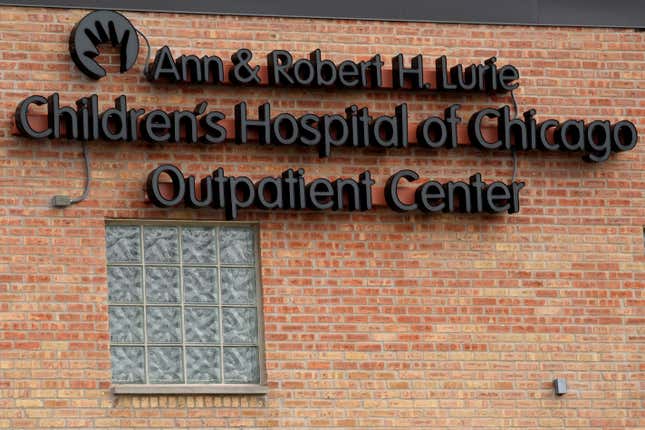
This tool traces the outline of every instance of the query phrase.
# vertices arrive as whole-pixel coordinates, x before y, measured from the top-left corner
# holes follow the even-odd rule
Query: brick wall
[[[234,103],[247,100],[251,108],[270,100],[275,111],[337,113],[352,103],[389,115],[397,103],[408,102],[412,123],[460,102],[464,119],[481,108],[511,103],[509,95],[459,95],[408,93],[403,91],[356,91],[202,86],[150,85],[141,74],[143,47],[136,69],[95,82],[82,75],[70,60],[66,42],[73,26],[87,11],[4,7],[0,11],[0,428],[440,428],[539,428],[632,429],[645,427],[643,408],[643,317],[645,194],[645,151],[642,144],[601,164],[584,164],[579,154],[520,152],[518,179],[526,182],[518,215],[396,213],[383,207],[364,213],[242,211],[239,219],[259,221],[269,395],[263,396],[111,396],[105,245],[105,218],[199,219],[224,220],[222,210],[156,209],[144,200],[143,185],[148,172],[162,163],[172,163],[201,178],[220,165],[229,173],[258,179],[294,167],[305,167],[308,177],[355,176],[369,168],[380,186],[390,174],[407,167],[438,181],[465,180],[477,171],[487,180],[511,181],[512,161],[508,152],[479,151],[473,147],[434,151],[417,148],[384,152],[339,148],[327,159],[319,159],[315,149],[224,145],[89,143],[93,182],[88,201],[63,210],[48,206],[52,194],[81,194],[84,176],[79,142],[31,140],[10,135],[15,106],[28,95],[58,92],[67,105],[82,96],[98,92],[105,107],[119,94],[128,94],[129,102],[147,109],[192,109],[202,98],[231,117]],[[351,21],[133,13],[126,14],[149,38],[154,50],[167,43],[175,53],[216,54],[226,59],[239,47],[248,47],[261,58],[272,49],[286,49],[302,57],[319,47],[326,58],[365,60],[379,52],[387,59],[401,51],[406,57],[422,53],[430,60],[445,53],[451,65],[477,63],[496,54],[500,63],[517,65],[522,77],[516,95],[521,110],[535,107],[539,118],[630,119],[645,136],[645,33],[629,30]],[[550,383],[555,376],[567,378],[570,393],[556,398]]]

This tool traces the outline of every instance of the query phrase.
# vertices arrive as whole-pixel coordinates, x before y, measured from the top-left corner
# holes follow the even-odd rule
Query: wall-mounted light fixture
[[[557,378],[553,380],[553,384],[554,390],[556,395],[561,396],[567,393],[567,387],[566,380],[562,378]]]

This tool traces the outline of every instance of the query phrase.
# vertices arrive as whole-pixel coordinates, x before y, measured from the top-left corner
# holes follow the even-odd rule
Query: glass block
[[[217,262],[217,247],[216,242],[215,229],[204,227],[184,227],[182,230],[182,245],[183,263],[214,264]]]
[[[148,361],[149,383],[183,383],[183,377],[182,351],[181,347],[148,347]]]
[[[112,343],[143,343],[144,339],[143,330],[143,307],[131,306],[126,307],[120,306],[109,306],[110,338]]]
[[[177,263],[179,254],[178,245],[178,227],[144,227],[144,254],[146,263]]]
[[[109,266],[108,272],[109,301],[113,303],[140,303],[143,301],[141,272],[141,267],[125,266]]]
[[[130,384],[145,383],[145,378],[144,371],[145,367],[144,362],[144,347],[131,347],[111,346],[112,381],[115,383],[130,383]]]
[[[257,348],[249,347],[228,347],[224,349],[224,383],[260,383],[259,370],[259,360]]]
[[[186,307],[184,311],[185,322],[184,326],[185,332],[185,342],[209,342],[213,343],[219,341],[219,318],[217,308],[211,307]]]
[[[181,342],[181,330],[180,325],[181,311],[179,307],[151,307],[147,307],[147,338],[150,343],[176,343]]]
[[[188,383],[220,383],[220,365],[219,348],[201,347],[186,347],[186,366]]]
[[[256,282],[254,269],[238,268],[221,268],[222,304],[256,304]]]
[[[223,328],[224,344],[257,344],[257,317],[255,308],[223,308]]]
[[[221,228],[219,231],[219,240],[220,258],[222,264],[254,264],[254,255],[253,230],[249,228]]]
[[[213,268],[183,268],[184,301],[188,303],[208,303],[213,304],[217,303],[218,298],[217,289],[217,269]]]
[[[108,225],[106,228],[106,253],[108,263],[125,262],[140,262],[140,231],[138,226],[126,226]]]
[[[171,267],[146,267],[145,273],[146,279],[146,298],[149,303],[180,303],[180,289],[179,268]]]

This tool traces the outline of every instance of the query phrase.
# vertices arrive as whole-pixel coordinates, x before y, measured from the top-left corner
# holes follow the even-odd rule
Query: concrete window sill
[[[135,384],[120,384],[111,386],[112,393],[117,394],[149,394],[154,395],[177,394],[218,394],[261,395],[268,393],[268,386],[249,384],[161,384],[151,385]]]

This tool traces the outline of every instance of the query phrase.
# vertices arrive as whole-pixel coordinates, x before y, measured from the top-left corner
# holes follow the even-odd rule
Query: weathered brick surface
[[[81,192],[84,178],[80,144],[66,141],[34,141],[10,135],[15,106],[28,95],[59,92],[64,103],[98,92],[105,107],[119,94],[127,94],[131,104],[149,109],[193,108],[202,98],[231,117],[234,104],[245,99],[251,107],[270,100],[275,111],[334,113],[355,102],[377,113],[390,113],[398,102],[408,101],[412,120],[438,114],[451,103],[461,103],[463,118],[484,107],[510,103],[509,95],[427,95],[395,91],[352,91],[152,85],[140,74],[144,49],[135,70],[123,75],[112,73],[98,83],[83,77],[70,60],[67,48],[68,33],[85,11],[4,7],[0,9],[0,428],[530,428],[633,429],[645,427],[643,407],[645,160],[644,143],[599,165],[585,164],[577,153],[520,153],[518,179],[527,183],[516,215],[399,214],[382,207],[366,213],[241,211],[241,220],[259,220],[269,394],[265,396],[111,396],[104,227],[106,218],[225,219],[221,210],[159,210],[144,201],[142,186],[148,171],[167,161],[200,178],[221,165],[228,173],[259,178],[292,167],[305,167],[308,177],[355,176],[369,168],[379,184],[400,168],[415,168],[423,177],[441,180],[464,180],[477,171],[487,180],[510,181],[512,162],[508,152],[482,152],[471,147],[437,151],[419,149],[385,152],[336,148],[330,159],[319,159],[314,149],[223,145],[90,143],[93,185],[87,202],[62,210],[48,207],[52,194]],[[318,47],[328,59],[368,59],[374,54],[447,55],[451,64],[479,62],[495,54],[501,64],[516,64],[521,74],[517,98],[521,109],[536,107],[539,118],[631,119],[645,137],[645,33],[630,30],[433,24],[133,13],[126,14],[149,38],[154,50],[167,43],[175,53],[217,54],[226,59],[239,47],[250,47],[260,58],[273,49],[282,48],[303,56]],[[571,391],[561,399],[554,396],[550,380],[564,376]]]

